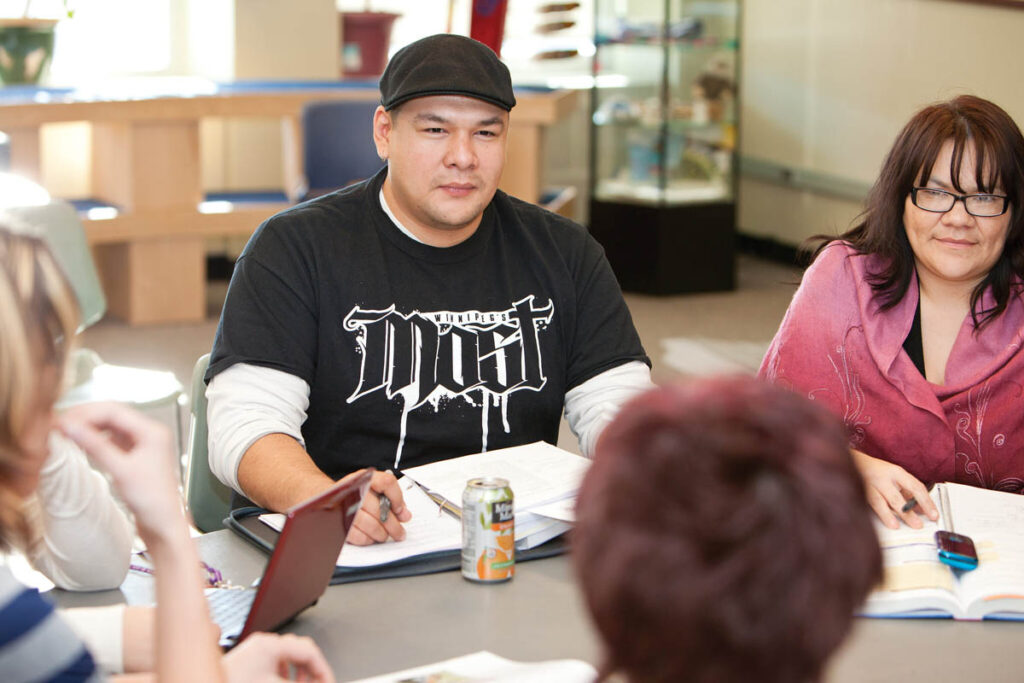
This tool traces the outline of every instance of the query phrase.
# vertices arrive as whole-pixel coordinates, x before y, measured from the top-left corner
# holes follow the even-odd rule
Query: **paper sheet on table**
[[[403,477],[400,482],[406,506],[412,513],[412,519],[405,523],[406,537],[401,543],[390,540],[385,543],[366,546],[357,546],[347,543],[343,547],[337,563],[338,567],[363,567],[379,565],[423,554],[461,548],[461,522],[446,513],[440,512],[438,506],[410,479]],[[259,519],[279,532],[283,527],[284,515],[278,514],[260,515]]]
[[[576,499],[575,494],[572,497],[542,505],[531,507],[530,512],[539,515],[561,521],[575,523],[576,519],[575,511]]]
[[[543,442],[529,444],[450,459],[404,470],[404,474],[427,488],[460,506],[462,493],[468,479],[480,477],[499,477],[508,479],[515,497],[515,510],[520,511],[531,510],[536,506],[574,497],[590,463],[587,459]]]
[[[596,678],[596,670],[589,664],[580,660],[567,659],[525,663],[509,660],[484,650],[475,653],[429,665],[360,680],[352,683],[424,683],[450,681],[461,683],[590,683]]]

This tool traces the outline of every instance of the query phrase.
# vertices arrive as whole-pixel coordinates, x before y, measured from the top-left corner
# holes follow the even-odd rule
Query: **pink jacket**
[[[828,246],[807,272],[762,363],[759,375],[822,402],[845,421],[852,447],[900,465],[927,485],[947,481],[1024,493],[1024,354],[1021,350],[1024,300],[1013,294],[1005,312],[977,333],[970,317],[965,320],[947,361],[945,386],[928,383],[902,348],[916,312],[919,295],[915,276],[903,300],[889,311],[879,311],[865,274],[878,257],[859,255],[848,244],[836,242]],[[985,294],[983,308],[993,305],[989,294]]]

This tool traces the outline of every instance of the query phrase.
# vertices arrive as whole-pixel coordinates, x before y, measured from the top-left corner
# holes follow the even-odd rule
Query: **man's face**
[[[482,213],[496,191],[504,165],[509,117],[508,112],[484,101],[462,96],[428,96],[408,101],[389,113],[378,107],[374,117],[374,138],[378,154],[388,162],[388,173],[383,188],[385,199],[399,221],[421,240],[435,246],[450,246],[466,239],[474,233],[480,222]]]

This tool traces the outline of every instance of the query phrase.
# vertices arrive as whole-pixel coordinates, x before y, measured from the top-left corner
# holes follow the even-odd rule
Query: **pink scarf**
[[[928,383],[901,347],[913,322],[919,295],[915,276],[903,300],[889,311],[879,311],[865,274],[877,270],[877,257],[858,255],[848,244],[832,243],[808,270],[761,365],[759,375],[821,402],[843,419],[853,448],[900,465],[926,484],[949,481],[1014,492],[1024,492],[1024,355],[1021,351],[1024,301],[1013,294],[1004,313],[976,334],[970,315],[965,319],[947,362],[945,386]],[[985,293],[983,309],[993,305],[990,293]]]

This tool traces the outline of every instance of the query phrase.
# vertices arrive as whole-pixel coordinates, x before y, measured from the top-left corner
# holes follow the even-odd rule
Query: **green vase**
[[[54,42],[54,27],[10,26],[0,26],[0,79],[5,84],[38,84],[40,79],[52,57]]]

